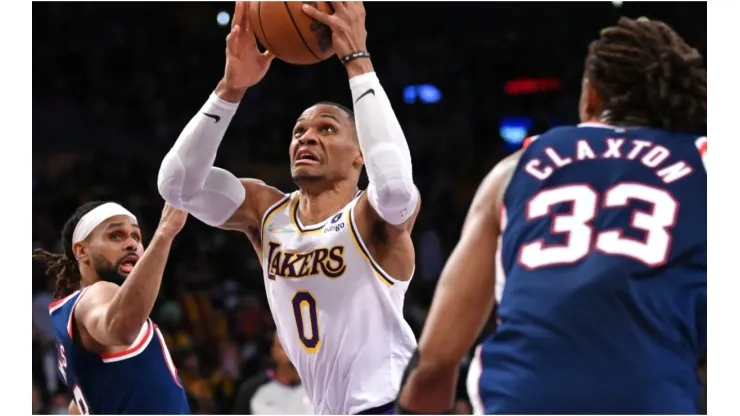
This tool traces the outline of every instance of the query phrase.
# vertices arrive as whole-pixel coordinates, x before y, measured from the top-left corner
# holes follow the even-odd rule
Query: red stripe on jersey
[[[702,137],[696,141],[696,145],[698,150],[700,154],[703,158],[706,154],[707,152],[707,139],[706,137]]]
[[[139,350],[145,346],[147,342],[150,338],[152,331],[152,325],[148,319],[144,325],[147,325],[147,329],[146,333],[137,344],[123,351],[118,352],[114,353],[104,353],[100,355],[104,359],[108,359],[117,358],[129,354],[133,353]]]
[[[524,139],[522,143],[522,149],[526,149],[531,143],[539,137],[539,135],[534,135],[536,136],[531,136]]]

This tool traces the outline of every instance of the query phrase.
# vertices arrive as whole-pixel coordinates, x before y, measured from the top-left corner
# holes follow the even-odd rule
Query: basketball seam
[[[287,1],[283,1],[287,13],[299,37],[306,48],[317,60],[322,60],[312,49],[308,44],[303,36],[294,19],[291,12]]]
[[[271,52],[276,55],[278,55],[277,51],[270,45],[267,34],[266,33],[265,27],[262,22],[261,13],[261,2],[258,2],[258,7],[257,14],[258,20],[262,34],[263,34],[265,45],[262,45],[266,48]]]

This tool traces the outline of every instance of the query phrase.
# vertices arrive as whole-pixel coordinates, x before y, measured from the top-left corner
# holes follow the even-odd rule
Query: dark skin
[[[495,255],[501,234],[500,215],[503,204],[503,196],[521,157],[523,151],[518,151],[503,160],[488,174],[479,187],[468,211],[459,242],[447,262],[438,283],[426,323],[419,341],[419,364],[411,372],[399,395],[399,404],[410,412],[425,414],[439,414],[449,411],[454,405],[455,391],[459,375],[459,363],[470,350],[491,313],[495,303]],[[600,120],[604,111],[603,102],[587,77],[584,77],[579,105],[579,115],[582,122]]]
[[[328,219],[352,200],[356,195],[363,159],[355,125],[345,112],[332,105],[318,104],[304,111],[296,121],[289,150],[292,177],[299,186],[300,194],[298,217],[303,224],[316,224]],[[415,254],[410,234],[414,224],[421,202],[407,221],[398,225],[389,224],[379,216],[363,192],[354,209],[358,231],[368,246],[370,253],[383,269],[398,280],[405,281],[411,279]],[[237,2],[231,32],[227,37],[226,68],[224,77],[216,88],[216,94],[225,101],[237,103],[242,99],[248,88],[256,84],[264,77],[274,56],[269,51],[259,52],[249,22],[250,8],[248,2]],[[248,237],[261,262],[263,249],[260,232],[261,220],[267,209],[286,195],[282,192],[256,179],[241,179],[247,195],[239,209],[219,228],[244,232]],[[361,3],[332,2],[336,12],[331,18],[335,50],[339,56],[350,49],[365,50],[364,8]],[[369,57],[351,61],[346,67],[348,77],[374,71]],[[310,163],[299,159],[298,151],[309,151],[316,160]],[[319,21],[328,17],[307,12]]]
[[[73,338],[86,350],[96,354],[114,353],[126,350],[132,345],[150,314],[158,295],[165,266],[173,239],[185,224],[187,213],[165,205],[159,225],[153,236],[148,249],[144,250],[139,226],[128,216],[114,216],[101,223],[85,240],[74,244],[73,249],[81,275],[81,288],[88,288],[79,299],[74,311]],[[98,271],[118,264],[114,269],[123,281],[121,285],[102,280]],[[80,414],[74,402],[70,404],[70,414]]]

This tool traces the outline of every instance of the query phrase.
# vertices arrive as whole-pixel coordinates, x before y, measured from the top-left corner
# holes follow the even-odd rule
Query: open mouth
[[[130,256],[126,256],[119,264],[119,267],[118,267],[120,271],[127,274],[131,272],[138,261],[139,257],[135,255],[128,255]]]
[[[299,149],[299,150],[296,154],[295,158],[294,165],[317,165],[320,163],[320,159],[317,154],[306,148]]]

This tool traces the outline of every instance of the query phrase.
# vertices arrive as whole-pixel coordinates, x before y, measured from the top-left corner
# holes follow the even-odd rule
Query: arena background
[[[577,122],[576,107],[587,44],[602,27],[615,23],[619,15],[666,20],[690,43],[706,53],[706,3],[628,3],[616,8],[611,2],[587,3],[409,3],[366,2],[368,43],[376,71],[392,102],[413,153],[415,180],[425,201],[414,233],[418,269],[407,295],[407,319],[418,334],[444,260],[455,245],[468,205],[481,178],[499,160],[515,149],[526,134],[538,133],[554,125]],[[159,164],[184,125],[201,106],[222,75],[228,23],[220,12],[232,13],[233,3],[33,3],[33,248],[58,249],[61,226],[78,204],[92,200],[117,200],[136,212],[149,234],[156,226],[163,202],[155,189]],[[272,323],[265,299],[260,267],[246,238],[241,234],[210,229],[192,217],[175,243],[154,317],[166,331],[169,345],[197,414],[232,413],[238,385],[269,368]],[[287,149],[294,120],[303,109],[322,99],[351,104],[346,74],[336,58],[309,67],[292,66],[276,61],[264,80],[248,92],[222,144],[217,164],[242,177],[258,177],[286,192],[296,188],[290,180]],[[55,374],[56,364],[47,311],[53,280],[45,277],[43,265],[33,264],[33,413],[66,413],[69,396]],[[459,413],[467,410],[465,393],[461,385]]]

